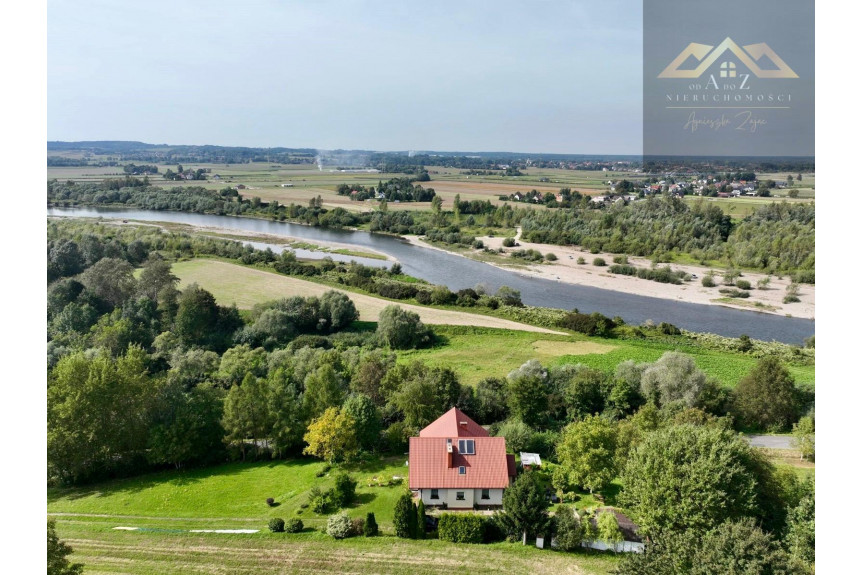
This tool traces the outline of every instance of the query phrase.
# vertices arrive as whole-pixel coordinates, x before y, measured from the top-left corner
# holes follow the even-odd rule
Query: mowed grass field
[[[249,463],[236,463],[186,471],[169,471],[77,488],[48,490],[48,514],[56,519],[59,535],[76,550],[71,559],[86,564],[85,573],[127,573],[136,574],[203,573],[450,573],[454,570],[466,573],[611,573],[618,559],[598,553],[563,554],[510,543],[464,546],[435,540],[415,541],[394,538],[392,522],[394,504],[406,486],[368,487],[371,478],[406,477],[405,455],[344,468],[358,480],[357,502],[346,510],[352,518],[374,512],[383,536],[337,541],[323,534],[327,517],[302,508],[312,487],[331,488],[336,467],[320,478],[315,476],[325,468],[322,462],[310,459]],[[300,518],[307,528],[300,534],[270,534],[266,526],[270,517]],[[255,534],[190,533],[202,529],[259,529]],[[270,508],[264,501],[271,496],[281,505]],[[118,531],[114,527],[137,527],[141,531]]]
[[[437,540],[407,540],[388,535],[368,538],[358,537],[338,541],[318,531],[293,534],[263,532],[255,534],[210,534],[173,532],[169,529],[141,532],[115,531],[110,528],[116,521],[83,517],[59,517],[57,523],[58,535],[75,550],[69,560],[85,564],[84,573],[147,575],[200,574],[207,575],[276,573],[285,574],[316,574],[325,573],[425,575],[461,573],[474,574],[600,575],[613,573],[620,557],[597,552],[564,553],[511,543],[500,543],[485,545],[459,545]]]
[[[250,309],[256,304],[292,296],[318,296],[335,288],[322,284],[217,260],[205,259],[196,259],[173,264],[172,270],[180,279],[180,288],[196,283],[213,294],[220,305],[236,304],[239,309]],[[503,329],[524,330],[546,333],[556,333],[551,330],[494,317],[451,310],[445,310],[402,303],[336,289],[350,297],[359,311],[361,321],[376,321],[381,311],[388,305],[396,304],[404,309],[418,313],[422,321],[427,324],[474,325]]]

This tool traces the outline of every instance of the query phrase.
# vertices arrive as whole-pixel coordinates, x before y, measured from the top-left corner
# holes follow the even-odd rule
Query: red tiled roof
[[[444,488],[505,488],[509,486],[509,475],[505,441],[504,437],[475,437],[475,455],[463,455],[458,452],[458,438],[453,438],[452,468],[447,465],[447,437],[411,437],[409,445],[409,489]],[[463,466],[467,469],[465,475],[459,475],[459,466]]]
[[[448,438],[461,437],[488,437],[489,433],[479,425],[457,408],[454,407],[419,432],[419,436],[424,438],[429,437]]]

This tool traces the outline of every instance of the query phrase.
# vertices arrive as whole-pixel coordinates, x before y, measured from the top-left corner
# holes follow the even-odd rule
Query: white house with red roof
[[[501,506],[504,491],[515,477],[516,472],[514,455],[507,455],[505,437],[490,437],[487,431],[457,408],[453,408],[419,432],[419,437],[411,437],[409,443],[409,488],[417,493],[425,505],[441,506],[445,504],[448,509],[469,509],[475,506]]]

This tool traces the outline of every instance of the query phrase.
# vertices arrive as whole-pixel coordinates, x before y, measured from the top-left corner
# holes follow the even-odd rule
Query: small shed
[[[541,467],[542,463],[539,454],[535,453],[520,452],[520,460],[523,468],[528,468],[534,466],[538,468]]]

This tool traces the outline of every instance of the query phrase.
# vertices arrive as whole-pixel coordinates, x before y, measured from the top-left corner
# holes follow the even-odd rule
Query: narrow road
[[[789,435],[748,435],[747,438],[751,446],[774,449],[794,449],[793,442],[793,437]]]

